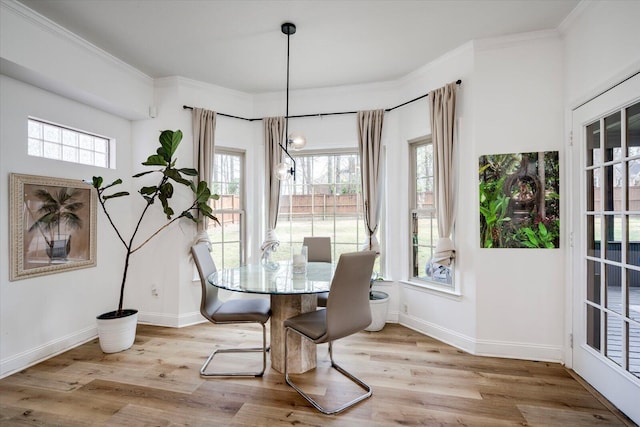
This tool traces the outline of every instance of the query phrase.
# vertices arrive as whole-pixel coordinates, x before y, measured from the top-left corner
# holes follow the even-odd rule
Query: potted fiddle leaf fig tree
[[[97,316],[99,342],[104,353],[114,353],[128,349],[134,344],[138,310],[123,308],[125,285],[132,255],[175,221],[184,218],[197,222],[203,217],[207,217],[217,222],[208,203],[210,199],[218,199],[218,195],[212,195],[206,181],[200,181],[196,187],[192,179],[186,178],[197,176],[197,170],[190,168],[177,168],[174,155],[182,139],[182,131],[165,130],[161,132],[156,153],[150,155],[142,165],[153,168],[132,176],[138,178],[152,173],[158,176],[157,184],[142,186],[138,191],[145,203],[130,235],[125,237],[112,218],[107,205],[111,199],[129,196],[127,191],[114,191],[114,187],[123,182],[120,178],[104,186],[103,177],[93,177],[91,184],[97,191],[99,203],[109,223],[115,232],[124,249],[124,264],[117,309]],[[159,200],[167,221],[144,240],[137,239],[143,220],[155,202]],[[189,187],[193,194],[193,203],[177,214],[170,205],[175,183]]]

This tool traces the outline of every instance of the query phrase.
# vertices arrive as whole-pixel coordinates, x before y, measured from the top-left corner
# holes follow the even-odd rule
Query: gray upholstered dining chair
[[[212,352],[200,370],[200,376],[205,377],[236,376],[262,376],[266,368],[266,354],[269,349],[266,343],[266,323],[270,317],[270,301],[266,299],[237,299],[224,302],[218,298],[218,288],[208,283],[207,278],[217,270],[206,243],[199,243],[190,248],[201,280],[202,294],[200,312],[208,320],[213,323],[258,323],[262,324],[263,340],[263,347],[247,348],[236,348],[218,349]],[[207,368],[216,354],[221,353],[242,353],[245,352],[263,352],[263,362],[262,371],[256,372],[206,373]]]
[[[371,387],[335,363],[333,356],[333,341],[337,340],[365,329],[372,321],[369,302],[369,285],[376,255],[375,251],[358,252],[342,254],[337,265],[331,286],[326,309],[304,313],[288,319],[284,322],[285,332],[285,381],[317,409],[325,414],[334,414],[342,411],[371,396],[372,392]],[[288,337],[290,333],[296,333],[316,344],[328,343],[331,366],[366,391],[354,399],[336,408],[328,409],[321,405],[291,380],[288,371]]]
[[[303,242],[303,246],[307,246],[308,250],[307,255],[309,262],[332,262],[331,249],[331,242],[330,237],[304,237]],[[328,295],[328,292],[326,292],[317,294],[317,303],[318,307],[326,307]]]

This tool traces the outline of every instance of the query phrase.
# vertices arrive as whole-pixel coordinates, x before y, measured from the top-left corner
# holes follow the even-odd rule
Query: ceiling
[[[581,0],[512,0],[344,1],[174,0],[19,0],[23,4],[152,77],[180,76],[250,93],[284,90],[286,80],[286,53],[287,39],[280,29],[282,22],[291,21],[297,26],[297,32],[290,38],[291,60],[290,88],[295,89],[327,87],[394,80],[411,72],[471,40],[534,31],[556,29]]]

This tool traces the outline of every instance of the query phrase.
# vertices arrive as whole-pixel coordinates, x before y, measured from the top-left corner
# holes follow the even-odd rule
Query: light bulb
[[[277,179],[281,180],[285,180],[289,179],[292,175],[291,174],[291,167],[288,163],[284,162],[282,162],[277,165],[275,169],[275,174]]]
[[[287,141],[289,146],[294,150],[299,150],[303,148],[306,144],[306,139],[304,135],[300,133],[294,132],[293,132],[289,134]]]

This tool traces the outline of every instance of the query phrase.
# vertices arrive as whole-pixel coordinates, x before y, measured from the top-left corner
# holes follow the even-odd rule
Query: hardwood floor
[[[269,368],[263,378],[200,379],[199,369],[214,346],[260,345],[261,330],[254,325],[212,325],[207,323],[179,329],[139,325],[136,342],[130,350],[115,354],[102,354],[96,339],[0,381],[0,425],[81,426],[99,425],[110,426],[386,426],[396,425],[549,426],[635,425],[604,401],[597,398],[574,374],[558,364],[473,356],[396,324],[387,324],[381,332],[362,332],[334,343],[334,355],[337,362],[373,386],[373,397],[338,415],[326,416],[319,413],[283,381],[283,375]],[[326,345],[318,347],[318,369],[295,379],[314,393],[327,399],[348,400],[351,393],[361,391],[328,369],[328,353]],[[248,353],[214,361],[213,367],[221,370],[240,364],[261,364],[260,355]]]

